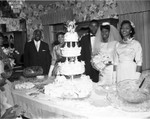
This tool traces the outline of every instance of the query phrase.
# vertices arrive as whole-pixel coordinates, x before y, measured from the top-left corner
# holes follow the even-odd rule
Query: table
[[[99,92],[102,94],[100,95],[94,91],[93,91],[91,96],[88,98],[84,100],[70,100],[54,99],[44,100],[44,94],[42,94],[38,97],[36,98],[25,94],[27,93],[23,91],[13,90],[12,93],[14,99],[14,103],[17,104],[18,104],[23,107],[24,111],[25,109],[26,111],[25,117],[26,116],[32,119],[50,119],[54,118],[59,119],[67,119],[65,118],[72,119],[118,119],[149,119],[150,117],[150,112],[126,112],[115,108],[110,105],[106,98],[106,93],[104,92]]]

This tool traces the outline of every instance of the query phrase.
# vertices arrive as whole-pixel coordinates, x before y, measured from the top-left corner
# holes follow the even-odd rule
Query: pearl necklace
[[[123,40],[123,43],[128,44],[135,38],[127,38],[126,42],[123,38],[122,42]]]

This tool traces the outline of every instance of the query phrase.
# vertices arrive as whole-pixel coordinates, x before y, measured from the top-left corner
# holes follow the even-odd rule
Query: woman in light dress
[[[61,47],[63,47],[64,43],[64,32],[58,32],[56,36],[57,36],[57,39],[55,43],[57,44],[53,44],[56,46],[53,47],[52,56],[52,60],[48,75],[49,77],[54,76],[56,76],[57,72],[57,68],[59,68],[57,66],[58,62],[65,60],[62,56],[61,53]]]
[[[110,57],[111,63],[112,64],[106,65],[106,67],[100,72],[98,85],[110,85],[114,84],[115,80],[114,82],[113,75],[113,61],[114,63],[113,59],[115,46],[117,42],[121,39],[119,32],[114,26],[107,22],[103,22],[97,32],[96,36],[96,40],[95,41],[93,53],[94,55],[99,53],[100,52]]]
[[[139,79],[142,69],[142,48],[140,43],[138,42],[140,41],[135,40],[134,36],[135,32],[134,27],[135,27],[133,23],[132,22],[128,20],[124,20],[121,24],[120,32],[122,39],[119,43],[116,44],[115,53],[114,71],[116,71],[116,74],[117,82],[127,79]]]

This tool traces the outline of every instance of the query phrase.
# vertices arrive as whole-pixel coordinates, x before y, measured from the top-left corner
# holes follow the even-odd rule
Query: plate
[[[35,77],[38,79],[44,79],[46,77],[43,75],[39,75]]]
[[[70,97],[68,96],[69,97],[63,96],[64,97],[59,97],[59,99],[68,100],[84,100],[88,99],[91,95],[91,93],[89,94],[88,95],[83,97],[79,97],[75,98],[76,97]]]
[[[100,85],[96,84],[94,87],[95,93],[97,93],[99,95],[107,95],[107,93],[111,92],[116,91],[116,85],[110,85],[112,86],[106,85]]]
[[[13,88],[16,90],[24,91],[25,89],[25,91],[30,90],[32,90],[35,86],[33,83],[29,82],[25,82],[21,83],[14,83]]]

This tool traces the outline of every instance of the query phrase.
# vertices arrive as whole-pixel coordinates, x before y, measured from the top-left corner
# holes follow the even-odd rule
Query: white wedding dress
[[[113,65],[108,65],[110,66],[106,66],[102,72],[100,74],[102,75],[99,75],[99,80],[98,84],[101,85],[111,85],[115,83],[115,81],[113,79]],[[118,41],[112,41],[112,43],[108,42],[110,43],[101,43],[100,46],[100,52],[102,52],[108,55],[111,59],[111,60],[113,64],[113,59],[115,46],[117,42]]]

